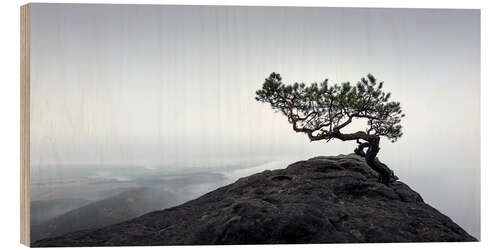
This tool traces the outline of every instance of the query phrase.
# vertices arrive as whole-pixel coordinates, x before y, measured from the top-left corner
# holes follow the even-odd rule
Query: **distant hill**
[[[72,210],[83,206],[91,202],[90,200],[82,199],[76,199],[64,198],[62,199],[44,200],[32,201],[30,204],[30,221],[31,225],[37,225],[44,222],[48,221],[48,220],[63,214]]]
[[[32,241],[48,237],[51,237],[78,230],[96,228],[121,222],[136,217],[145,213],[179,204],[180,198],[176,195],[172,193],[151,188],[135,188],[123,192],[117,195],[74,209],[40,224],[33,224],[31,230],[31,237]]]
[[[377,182],[377,174],[365,163],[364,159],[354,155],[341,156],[334,157],[318,157],[292,164],[285,169],[266,171],[240,179],[234,183],[215,190],[196,199],[172,208],[152,212],[125,222],[97,229],[79,231],[52,238],[43,239],[34,243],[34,247],[63,246],[112,246],[135,245],[252,244],[295,243],[425,242],[454,241],[478,241],[449,218],[424,202],[421,196],[399,180],[388,187]]]

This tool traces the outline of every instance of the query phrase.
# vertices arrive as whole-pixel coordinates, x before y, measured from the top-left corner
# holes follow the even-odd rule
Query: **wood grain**
[[[20,114],[21,124],[21,153],[20,157],[21,165],[21,186],[20,188],[21,192],[20,217],[21,215],[20,237],[21,243],[27,246],[30,245],[30,176],[30,16],[30,6],[29,4],[21,6],[21,23],[20,32],[21,36],[20,43],[20,90],[21,110]]]

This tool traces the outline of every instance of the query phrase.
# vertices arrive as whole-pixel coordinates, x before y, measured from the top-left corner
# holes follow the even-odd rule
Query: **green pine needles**
[[[389,168],[375,157],[379,150],[379,143],[380,137],[387,137],[391,142],[395,142],[403,135],[401,121],[404,116],[399,102],[390,101],[391,93],[383,91],[383,82],[377,81],[373,75],[369,74],[353,85],[349,82],[330,85],[327,79],[320,83],[313,83],[309,85],[302,83],[284,84],[280,75],[273,72],[264,82],[261,89],[256,91],[256,100],[265,103],[269,103],[272,109],[277,111],[286,116],[294,131],[306,134],[311,141],[339,139],[343,141],[354,140],[359,144],[355,151],[358,155],[366,157],[367,163],[380,174],[380,181],[387,184],[397,179]],[[349,125],[355,119],[364,119],[368,122],[365,130],[352,133],[343,133],[342,129]]]

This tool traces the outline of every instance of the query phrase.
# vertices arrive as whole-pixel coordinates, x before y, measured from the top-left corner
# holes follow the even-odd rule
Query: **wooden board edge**
[[[21,147],[20,152],[20,187],[20,198],[21,202],[20,207],[20,242],[26,246],[30,246],[30,5],[27,4],[20,7],[20,92],[21,105],[20,110],[21,128],[20,143]]]

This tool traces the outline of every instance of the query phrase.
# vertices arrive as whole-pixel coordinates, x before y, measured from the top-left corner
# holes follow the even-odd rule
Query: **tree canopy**
[[[388,184],[398,179],[390,169],[376,158],[379,148],[380,137],[387,137],[391,142],[395,142],[403,135],[401,121],[404,116],[399,102],[390,101],[391,93],[382,91],[383,81],[377,81],[373,75],[369,74],[354,85],[349,82],[329,85],[327,78],[320,83],[313,83],[309,85],[302,83],[284,84],[280,75],[273,72],[264,82],[262,88],[256,91],[256,100],[262,102],[271,104],[271,108],[286,116],[294,131],[306,134],[311,141],[339,139],[343,141],[354,140],[359,144],[355,151],[358,155],[365,157],[368,164],[379,173],[381,182]],[[354,119],[366,119],[367,125],[366,130],[353,133],[344,133],[340,130],[352,123]]]
[[[348,125],[355,119],[366,119],[368,124],[365,134],[387,137],[392,143],[402,136],[401,118],[405,116],[402,112],[399,102],[390,101],[391,93],[382,91],[383,82],[378,82],[373,75],[369,74],[354,85],[349,82],[329,86],[327,79],[320,83],[313,83],[309,85],[303,83],[283,84],[280,74],[271,73],[264,83],[261,89],[256,92],[256,101],[269,103],[271,107],[286,116],[296,132],[302,132],[307,134],[310,140],[334,139],[340,130]]]

